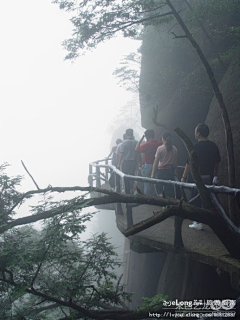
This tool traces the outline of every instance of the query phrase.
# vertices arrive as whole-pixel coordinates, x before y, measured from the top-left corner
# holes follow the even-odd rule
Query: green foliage
[[[123,107],[121,107],[118,113],[113,121],[109,127],[110,134],[116,131],[116,128],[124,128],[124,130],[128,127],[133,127],[135,133],[138,133],[142,131],[141,120],[139,106],[139,102],[138,97],[135,93],[135,95],[132,100],[128,101]]]
[[[231,47],[227,50],[220,54],[221,59],[224,64],[229,65],[229,64],[232,60],[236,54],[239,50],[239,47],[237,46],[235,47]],[[219,64],[219,60],[216,58],[214,58],[210,60],[212,66],[216,68]]]
[[[73,25],[73,36],[71,39],[64,41],[64,46],[69,52],[65,59],[73,59],[79,56],[79,50],[82,51],[96,47],[96,45],[105,40],[114,37],[116,33],[122,33],[124,37],[137,38],[141,35],[142,27],[150,24],[159,23],[159,18],[163,17],[163,22],[169,21],[169,15],[167,11],[167,7],[165,1],[160,0],[156,1],[148,0],[120,0],[116,1],[106,0],[102,1],[90,0],[84,0],[75,2],[59,0],[55,0],[52,2],[58,4],[60,8],[68,11],[72,13],[72,18],[70,19]]]
[[[230,51],[239,46],[240,34],[240,22],[239,18],[240,12],[240,0],[234,0],[230,1],[226,0],[217,0],[219,1],[211,0],[201,0],[199,1],[189,1],[192,5],[192,11],[188,11],[188,17],[193,27],[193,30],[196,34],[196,30],[200,29],[204,27],[213,43],[215,47],[214,51],[218,51],[220,55],[222,55],[223,62],[229,63],[228,57]],[[200,28],[200,22],[202,25]],[[226,59],[223,57],[226,56]]]
[[[86,229],[86,224],[91,218],[92,214],[82,214],[79,205],[84,196],[80,196],[70,200],[54,201],[46,195],[37,205],[31,208],[32,214],[37,214],[51,210],[56,213],[44,221],[40,230],[36,230],[31,226],[18,227],[12,228],[0,235],[0,319],[23,319],[28,320],[39,319],[57,319],[67,315],[74,315],[75,319],[82,319],[81,308],[85,310],[100,310],[106,303],[109,308],[119,306],[125,301],[129,301],[130,297],[113,270],[121,265],[114,248],[109,241],[106,234],[94,235],[89,240],[81,241],[81,234]],[[1,212],[7,213],[20,200],[23,195],[15,189],[21,182],[21,177],[9,178],[4,172],[6,166],[1,166],[0,178],[2,183]],[[11,223],[15,212],[11,211],[11,215],[4,214],[5,224]],[[66,208],[63,213],[62,207]]]
[[[168,297],[164,295],[161,294],[157,295],[152,298],[148,298],[144,297],[142,298],[143,302],[143,304],[135,310],[135,312],[137,315],[141,313],[142,312],[153,312],[157,311],[157,310],[162,308],[164,299],[165,300],[167,300]]]
[[[138,39],[144,37],[144,42],[148,44],[142,49],[150,58],[148,63],[154,66],[154,70],[144,66],[144,60],[142,64],[142,76],[148,84],[144,87],[140,85],[141,95],[151,96],[152,105],[167,104],[181,81],[190,70],[196,67],[196,60],[194,54],[187,41],[176,39],[173,42],[171,33],[181,37],[182,32],[176,23],[168,6],[164,0],[133,0],[129,1],[123,0],[112,1],[108,0],[101,1],[87,0],[70,1],[54,0],[53,2],[59,5],[61,9],[69,11],[72,15],[71,21],[74,28],[72,38],[63,43],[69,52],[65,59],[73,59],[78,57],[79,53],[95,47],[101,42],[114,37],[117,33],[121,33],[126,37]],[[184,19],[191,32],[199,43],[204,47],[206,58],[210,61],[216,75],[220,80],[224,70],[239,46],[240,33],[239,28],[240,0],[198,0],[183,0],[173,4]],[[139,91],[139,73],[135,68],[129,67],[129,62],[132,62],[131,57],[126,57],[125,61],[115,72],[120,84],[132,91]],[[154,42],[148,41],[149,31],[160,35],[154,38]],[[148,71],[144,74],[143,68]]]
[[[0,166],[0,213],[1,211],[0,218],[0,223],[1,225],[5,224],[8,220],[10,220],[12,215],[15,213],[11,211],[11,207],[12,208],[14,203],[18,200],[21,195],[22,194],[18,191],[17,191],[16,187],[20,185],[21,177],[21,176],[14,177],[10,177],[5,173],[6,169],[9,165],[6,163]]]
[[[240,9],[240,4],[239,0],[230,0],[232,1],[226,0],[217,0],[219,1],[211,0],[199,0],[197,1],[189,1],[194,7],[194,11],[197,16],[202,19],[206,19],[206,16],[223,16],[235,14],[238,15],[238,13]]]
[[[139,82],[140,72],[141,56],[139,52],[137,53],[133,52],[123,58],[120,63],[121,67],[117,68],[113,73],[119,81],[119,85],[124,87],[129,91],[135,92],[139,92]]]

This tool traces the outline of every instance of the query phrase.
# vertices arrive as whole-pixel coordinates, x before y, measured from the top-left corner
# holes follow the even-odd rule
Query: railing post
[[[176,186],[175,183],[173,187],[174,187],[174,198],[177,199],[177,195]],[[176,181],[176,180],[175,179],[175,181]]]
[[[96,187],[99,188],[101,187],[100,172],[100,168],[98,164],[96,167]]]
[[[132,207],[128,204],[126,204],[126,208],[127,224],[127,228],[129,228],[133,226],[132,210]]]
[[[89,164],[89,174],[88,178],[89,184],[92,188],[93,187],[93,183],[92,170],[92,166],[93,165]]]
[[[125,176],[124,175],[123,182],[123,186],[122,186],[124,191],[125,191],[126,194],[130,194],[130,186],[128,178]]]
[[[109,168],[107,167],[105,167],[105,175],[107,181],[108,179]],[[108,165],[108,157],[105,161],[105,164]]]
[[[175,217],[174,228],[174,247],[175,249],[179,248],[183,248],[184,246],[182,238],[182,228],[183,218],[179,217]]]
[[[183,218],[179,217],[175,217],[174,228],[174,247],[175,249],[179,248],[183,248],[184,246],[182,238],[182,228]],[[185,192],[184,193],[184,189],[181,185],[180,189],[181,195],[183,199],[183,200],[187,202],[187,198]]]
[[[114,178],[115,176],[115,191],[119,193],[121,193],[121,191],[120,178],[115,172]]]

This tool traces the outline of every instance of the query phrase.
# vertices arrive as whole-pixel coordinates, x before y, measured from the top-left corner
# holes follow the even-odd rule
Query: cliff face
[[[219,85],[221,91],[226,105],[231,125],[233,135],[234,147],[234,152],[236,172],[236,186],[240,188],[240,168],[238,164],[240,163],[240,128],[239,124],[240,116],[240,52],[238,52],[233,60]],[[205,122],[210,128],[210,132],[209,139],[210,139],[216,142],[219,148],[222,159],[219,172],[220,184],[227,185],[227,162],[226,151],[225,134],[221,115],[216,99],[214,98],[211,103],[209,109]]]
[[[128,291],[134,293],[131,303],[129,303],[129,308],[135,308],[142,303],[142,297],[152,297],[157,294],[163,294],[167,300],[172,300],[177,299],[180,301],[184,301],[188,300],[192,301],[196,299],[200,300],[209,299],[236,299],[240,293],[231,286],[231,280],[229,274],[205,264],[188,258],[178,254],[162,252],[142,253],[138,253],[130,250],[129,240],[127,238],[125,241],[123,281],[126,285]]]
[[[204,69],[197,55],[187,39],[173,39],[171,32],[174,25],[174,21],[171,26],[150,26],[145,29],[141,51],[142,55],[140,82],[140,103],[142,122],[142,126],[147,129],[153,128],[158,136],[166,129],[172,130],[176,127],[180,127],[194,143],[194,130],[197,124],[204,122],[209,125],[210,131],[209,139],[215,142],[219,147],[222,160],[219,170],[220,184],[227,185],[227,166],[226,149],[223,125],[220,110],[213,95],[213,91]],[[157,293],[162,293],[168,295],[169,299],[185,299],[218,298],[235,297],[239,294],[231,286],[231,281],[226,274],[218,274],[214,268],[192,260],[184,259],[176,254],[164,253],[139,254],[129,251],[124,273],[126,282],[130,291],[137,292],[132,305],[138,305],[141,296],[152,296]],[[240,187],[240,168],[238,164],[240,160],[240,128],[239,124],[240,114],[240,56],[238,52],[233,59],[229,59],[225,64],[218,63],[212,66],[217,80],[220,86],[229,115],[232,128],[234,142],[237,186]],[[200,45],[209,62],[212,58],[213,47],[200,31],[193,35]],[[184,165],[187,157],[187,153],[182,142],[177,136],[173,135],[175,144],[179,151],[179,165]],[[229,43],[219,42],[217,48],[220,53],[225,45],[230,45]],[[178,29],[173,29],[176,34],[181,35],[182,31]],[[230,16],[227,22],[225,19],[223,24],[229,22]]]
[[[160,252],[158,253],[144,253],[140,254],[129,250],[125,257],[126,261],[124,265],[124,281],[127,285],[128,290],[135,293],[130,307],[135,307],[141,303],[141,297],[152,297],[156,294],[160,293],[168,296],[168,299],[188,300],[201,299],[223,299],[230,298],[235,299],[239,296],[239,292],[234,289],[233,283],[234,279],[230,279],[229,274],[219,272],[215,268],[199,262],[182,257],[176,254]],[[195,127],[199,122],[204,122],[210,127],[210,132],[209,139],[217,143],[222,159],[219,170],[219,178],[220,184],[227,185],[227,163],[225,139],[223,124],[220,111],[215,98],[212,98],[212,93],[209,87],[205,92],[205,96],[201,90],[191,94],[191,90],[197,83],[196,77],[205,77],[198,69],[193,77],[191,73],[192,84],[182,93],[180,89],[182,85],[180,81],[169,103],[162,107],[158,116],[158,121],[171,129],[178,126],[184,130],[194,142],[193,136]],[[240,168],[238,164],[240,163],[240,128],[239,124],[240,114],[240,53],[238,53],[233,60],[227,69],[220,83],[220,89],[223,95],[230,119],[233,134],[236,169],[236,177],[237,187],[240,187]],[[151,99],[147,102],[142,98],[141,110],[142,116],[142,123],[145,128],[152,128],[152,108]],[[181,141],[175,135],[175,141],[180,153],[180,164],[184,164],[187,154]],[[154,127],[158,134],[165,128]],[[143,77],[146,70],[140,75]],[[156,95],[159,91],[155,89]],[[142,79],[142,85],[145,80]]]
[[[171,25],[163,26],[150,26],[145,29],[141,51],[142,55],[142,59],[140,81],[140,104],[142,124],[144,128],[153,128],[158,136],[166,129],[171,130],[179,126],[188,136],[194,143],[194,130],[197,124],[207,121],[210,127],[211,137],[219,145],[223,145],[223,135],[217,135],[213,133],[219,126],[219,121],[216,126],[209,118],[213,118],[213,112],[220,119],[220,112],[215,102],[211,102],[213,98],[213,91],[205,70],[200,60],[188,39],[175,39],[171,31],[173,30],[175,34],[180,35],[184,33],[180,28],[175,26],[174,20]],[[222,88],[226,105],[230,114],[234,114],[236,109],[240,107],[235,97],[239,91],[239,71],[233,67],[229,67],[231,59],[222,63],[212,63],[213,59],[214,50],[212,45],[201,30],[197,30],[194,36],[206,57],[210,62],[216,78],[219,83],[222,81]],[[185,148],[178,137],[174,134],[174,142],[179,150],[179,156],[180,165],[184,165],[187,155]],[[224,46],[231,46],[229,42],[224,41],[217,43],[215,49],[221,53]],[[236,138],[239,134],[239,130],[233,122],[233,131]],[[226,152],[221,148],[224,167],[225,165],[225,156]],[[235,58],[235,66],[238,64],[239,58]],[[153,112],[157,107],[157,112]],[[226,24],[230,21],[224,21]],[[233,118],[229,119],[234,122]],[[232,68],[230,72],[228,68]]]
[[[165,105],[154,103],[160,106],[157,120],[162,127],[153,125],[154,111],[153,113],[154,104],[151,100],[147,101],[142,93],[141,104],[142,125],[146,128],[154,128],[158,136],[166,129],[173,130],[177,127],[180,127],[194,143],[194,130],[197,124],[204,122],[209,126],[210,130],[209,139],[213,141],[218,145],[222,159],[219,170],[219,183],[223,185],[228,185],[227,176],[227,158],[226,153],[225,132],[221,112],[215,97],[213,97],[213,92],[208,79],[206,78],[205,71],[200,65],[196,70],[185,76],[188,80],[187,88],[183,78],[177,85],[174,92]],[[238,164],[240,161],[240,128],[239,124],[240,114],[240,50],[235,56],[230,64],[224,73],[219,85],[228,113],[231,125],[233,137],[236,169],[236,186],[240,187],[240,168]],[[174,134],[174,142],[179,151],[179,164],[184,166],[187,155],[185,148],[181,140]],[[141,82],[143,87],[144,81],[144,70],[141,75],[142,78]],[[160,90],[156,90],[156,94],[161,94]],[[204,88],[199,84],[204,82]],[[149,84],[152,83],[148,78]],[[161,99],[159,97],[154,99]]]

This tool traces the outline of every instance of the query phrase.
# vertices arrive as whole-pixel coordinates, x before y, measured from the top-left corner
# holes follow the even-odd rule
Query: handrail
[[[126,180],[131,180],[139,182],[145,182],[153,184],[173,185],[174,189],[175,199],[177,196],[177,191],[176,187],[180,188],[180,193],[183,198],[188,201],[184,191],[184,189],[196,190],[196,184],[177,181],[163,180],[159,179],[136,176],[130,175],[125,174],[113,165],[108,163],[110,158],[100,160],[96,161],[89,164],[89,183],[92,188],[95,180],[97,188],[101,188],[101,181],[109,181],[108,176],[109,172],[113,177],[114,191],[121,193],[122,187],[125,191],[125,184]],[[229,220],[221,205],[218,201],[215,195],[219,193],[229,195],[240,196],[240,189],[236,188],[232,188],[225,186],[221,186],[205,185],[209,190],[212,194],[213,199],[216,206],[222,211],[225,218]],[[175,216],[174,233],[174,248],[183,248],[184,246],[182,238],[182,225],[183,219]],[[127,204],[126,206],[127,226],[128,228],[133,225],[132,212],[133,205]],[[105,169],[105,175],[101,172],[101,168]],[[240,201],[236,200],[239,207],[240,205]],[[122,210],[122,208],[118,203],[118,208]],[[93,168],[95,168],[95,172],[93,172]],[[102,162],[106,162],[103,165]],[[182,170],[185,167],[181,167]]]
[[[194,183],[189,183],[177,181],[165,180],[158,179],[154,178],[150,178],[138,176],[134,176],[125,174],[114,166],[115,165],[109,164],[99,164],[99,162],[110,160],[112,159],[110,158],[105,158],[107,159],[100,160],[90,163],[91,166],[96,167],[105,168],[109,168],[118,175],[122,179],[126,178],[127,179],[141,182],[145,182],[155,184],[159,184],[174,185],[188,189],[195,189],[196,191],[196,184]],[[231,188],[227,186],[226,186],[205,185],[209,190],[211,192],[215,193],[219,193],[231,195],[236,195],[239,191],[240,193],[240,189],[236,188]],[[179,166],[179,168],[183,168],[185,167]]]

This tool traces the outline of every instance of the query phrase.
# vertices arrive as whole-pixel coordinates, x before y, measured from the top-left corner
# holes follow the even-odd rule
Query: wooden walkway
[[[240,289],[240,260],[232,258],[221,242],[209,226],[203,224],[203,230],[193,230],[188,227],[191,221],[187,220],[183,220],[182,231],[182,236],[184,244],[184,248],[178,249],[174,249],[174,217],[171,217],[162,222],[147,229],[133,236],[129,237],[131,249],[139,253],[159,251],[174,252],[184,256],[215,267],[220,274],[223,270],[231,275],[232,284],[235,289],[239,291]],[[140,205],[132,209],[133,223],[135,224],[152,216],[155,212],[159,211],[159,207],[147,205]],[[127,229],[127,224],[126,205],[121,203],[122,214],[117,210],[117,206],[115,206],[117,228],[122,232]]]
[[[182,237],[184,248],[174,248],[175,221],[173,216],[162,222],[134,235],[129,237],[131,250],[141,253],[158,251],[173,252],[181,255],[184,257],[196,260],[203,263],[216,267],[216,269],[219,274],[224,271],[230,274],[233,288],[240,292],[240,260],[233,258],[212,230],[211,228],[206,225],[203,226],[203,230],[193,230],[188,227],[192,221],[184,220],[182,226]],[[89,177],[89,182],[92,187],[95,181],[97,187],[107,189],[109,188],[108,181],[110,175],[108,171],[109,167],[122,179],[124,179],[124,174],[112,166],[107,164],[107,159],[105,165],[101,165],[100,161],[90,164]],[[98,208],[105,209],[115,210],[117,227],[122,232],[126,230],[128,225],[127,220],[127,213],[126,204],[111,204],[113,205],[98,206]],[[146,205],[139,205],[132,208],[132,216],[133,224],[140,222],[152,216],[156,212],[160,211],[161,207]],[[142,183],[143,177],[134,177],[135,180]],[[239,190],[224,188],[225,189],[230,189],[226,192],[239,192]],[[100,169],[102,169],[106,172],[101,173]],[[90,196],[99,196],[97,193]],[[93,170],[94,166],[96,170],[94,174]],[[121,187],[120,189],[115,191],[121,192]]]

